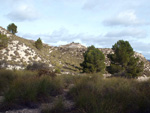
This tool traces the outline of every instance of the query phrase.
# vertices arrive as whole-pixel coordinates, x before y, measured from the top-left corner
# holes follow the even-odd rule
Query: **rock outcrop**
[[[59,47],[64,48],[76,48],[83,49],[87,48],[79,43],[72,42],[72,43],[66,45],[62,45]]]

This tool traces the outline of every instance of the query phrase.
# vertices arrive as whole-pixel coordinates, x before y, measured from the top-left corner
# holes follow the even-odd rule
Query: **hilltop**
[[[68,73],[76,73],[80,72],[81,66],[80,68],[80,63],[83,62],[83,54],[86,50],[87,48],[79,43],[75,43],[73,42],[69,44],[65,45],[62,45],[58,47],[47,45],[49,44],[43,44],[43,46],[42,50],[38,50],[35,46],[35,41],[31,40],[28,40],[18,36],[12,34],[5,29],[1,27],[0,28],[0,33],[5,35],[9,38],[8,47],[4,49],[0,50],[0,61],[2,62],[3,66],[7,68],[8,69],[22,69],[26,68],[26,66],[33,63],[34,62],[40,62],[48,64],[49,66],[50,67],[54,69],[58,68],[61,69],[61,72]],[[146,60],[144,56],[142,54],[135,52],[135,57],[139,57],[144,63],[144,74],[147,75],[150,71],[150,62]],[[112,54],[113,53],[112,49],[108,48],[99,48],[104,54],[106,59],[105,64],[108,65],[111,63],[107,57],[108,54]]]

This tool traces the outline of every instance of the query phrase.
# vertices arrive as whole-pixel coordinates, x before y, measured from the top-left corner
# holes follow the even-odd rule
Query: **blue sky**
[[[110,48],[119,40],[125,40],[129,41],[134,50],[139,52],[143,54],[147,59],[150,59],[150,0],[0,0],[1,5],[0,8],[0,26],[7,28],[8,24],[14,23],[18,26],[18,31],[17,35],[29,39],[36,40],[40,37],[42,41],[50,45],[54,45],[56,46],[66,44],[72,42],[79,42],[82,44],[87,46],[94,45],[101,48]]]

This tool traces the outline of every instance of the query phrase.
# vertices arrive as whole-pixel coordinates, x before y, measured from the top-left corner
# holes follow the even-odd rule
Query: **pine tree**
[[[100,72],[104,71],[105,67],[105,62],[104,64],[105,58],[105,57],[103,53],[98,49],[93,46],[89,46],[91,47],[88,47],[87,51],[83,54],[84,58],[84,61],[80,64],[83,69],[83,72],[87,73],[91,73]]]
[[[43,44],[40,38],[35,42],[35,44],[36,48],[40,50],[43,48]]]
[[[131,78],[133,78],[141,75],[143,71],[143,62],[141,62],[140,63],[139,58],[135,58],[134,56],[134,52],[132,47],[131,46],[128,41],[119,40],[115,45],[113,45],[112,49],[114,52],[115,53],[108,56],[109,57],[111,62],[110,67],[109,65],[107,69],[109,73],[114,74],[115,74]]]
[[[7,26],[7,30],[13,34],[17,33],[17,26],[13,23],[12,23]]]

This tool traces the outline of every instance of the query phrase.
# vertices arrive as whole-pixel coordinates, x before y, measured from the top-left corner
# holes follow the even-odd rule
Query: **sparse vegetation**
[[[33,64],[29,64],[26,69],[29,70],[36,70],[45,69],[49,69],[49,66],[47,64],[38,62],[34,62]]]
[[[42,108],[42,113],[65,113],[65,109],[64,105],[63,100],[62,98],[58,98],[51,109],[49,106],[44,106],[46,107]]]
[[[88,47],[87,51],[83,54],[84,58],[84,59],[83,63],[80,64],[83,69],[83,72],[90,73],[100,72],[104,71],[105,67],[105,62],[104,64],[105,59],[104,54],[98,49],[93,46],[89,46],[91,47]]]
[[[59,73],[61,73],[60,69],[56,68],[58,69],[55,69],[55,73],[61,74]]]
[[[0,34],[0,50],[7,47],[8,45],[8,39],[6,35],[4,35]]]

